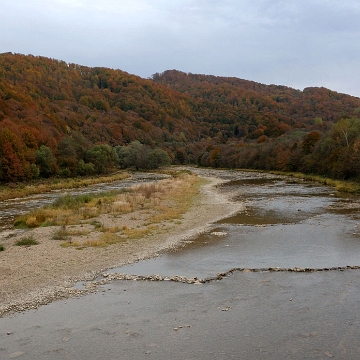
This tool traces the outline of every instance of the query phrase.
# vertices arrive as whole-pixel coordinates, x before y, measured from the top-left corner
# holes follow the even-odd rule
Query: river
[[[111,273],[122,273],[146,276],[159,273],[165,281],[105,281],[98,293],[81,298],[56,302],[38,309],[0,319],[0,359],[7,359],[141,359],[339,359],[360,359],[360,269],[360,227],[359,198],[337,193],[332,189],[312,183],[264,174],[225,171],[195,170],[204,175],[223,177],[228,181],[219,187],[222,192],[231,193],[235,200],[246,202],[246,210],[216,223],[213,228],[185,246],[156,258],[109,271]],[[170,280],[176,275],[203,280],[192,284]]]

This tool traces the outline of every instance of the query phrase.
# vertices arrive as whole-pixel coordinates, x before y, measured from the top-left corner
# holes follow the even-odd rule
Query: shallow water
[[[238,359],[359,359],[360,352],[360,270],[333,271],[304,273],[262,271],[258,272],[235,272],[219,281],[212,281],[198,286],[169,281],[115,281],[101,287],[99,293],[82,298],[57,302],[33,311],[0,319],[0,358],[49,359]],[[163,254],[157,258],[108,271],[141,275],[160,274],[164,276],[183,275],[190,277],[206,278],[236,268],[327,268],[360,265],[360,223],[357,198],[332,193],[331,189],[304,182],[296,182],[266,175],[264,181],[256,174],[220,172],[230,183],[220,186],[223,192],[231,191],[237,201],[246,201],[246,211],[218,222],[213,228],[177,250]]]
[[[223,191],[236,190],[235,198],[241,201],[247,200],[246,210],[217,222],[217,228],[199,236],[190,244],[176,251],[164,254],[160,257],[112,270],[118,272],[140,275],[156,274],[165,275],[181,275],[204,278],[239,267],[252,268],[284,267],[289,268],[295,267],[322,268],[352,265],[360,265],[360,223],[357,219],[356,209],[346,208],[353,203],[342,196],[333,197],[330,189],[311,184],[295,183],[288,184],[286,180],[272,179],[262,179],[255,178],[256,182],[249,179],[233,181],[223,186]]]
[[[0,358],[5,359],[15,358],[44,360],[53,359],[160,359],[314,359],[358,359],[360,352],[359,332],[360,328],[359,314],[360,280],[358,271],[301,274],[287,273],[237,273],[221,281],[204,285],[189,285],[167,282],[115,282],[104,287],[105,292],[79,299],[54,303],[40,309],[10,318],[1,319],[0,336]]]

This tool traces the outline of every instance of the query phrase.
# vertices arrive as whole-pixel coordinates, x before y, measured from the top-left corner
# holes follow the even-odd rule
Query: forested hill
[[[281,120],[293,127],[302,127],[314,124],[314,119],[319,118],[326,122],[338,120],[340,116],[351,116],[359,113],[360,99],[324,88],[310,87],[302,91],[284,86],[263,84],[233,77],[221,77],[210,75],[189,74],[176,70],[168,70],[160,74],[156,73],[152,77],[153,81],[195,98],[233,106],[248,125],[252,123],[256,125],[264,124],[272,118],[272,121]]]
[[[360,111],[360,99],[322,88],[309,88],[301,91],[281,86],[261,84],[241,79],[189,74],[173,70],[153,75],[152,79],[143,79],[120,70],[104,68],[91,68],[48,58],[6,53],[0,56],[0,181],[25,181],[40,176],[71,176],[109,170],[105,167],[94,167],[94,162],[98,161],[109,149],[118,146],[117,154],[124,154],[119,149],[137,140],[145,146],[141,149],[159,148],[168,153],[173,163],[195,163],[207,166],[243,166],[259,168],[301,169],[305,171],[313,171],[311,166],[303,166],[313,162],[321,143],[326,140],[327,152],[335,165],[342,153],[339,149],[344,143],[350,156],[357,139],[357,122]],[[328,169],[322,169],[321,173],[329,173],[336,177],[356,177],[358,173],[333,173]],[[266,156],[276,160],[267,161]]]

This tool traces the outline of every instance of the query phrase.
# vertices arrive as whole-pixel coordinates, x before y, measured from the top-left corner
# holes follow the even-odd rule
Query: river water
[[[240,359],[360,359],[360,270],[344,269],[348,266],[360,266],[360,223],[359,200],[315,184],[262,174],[238,172],[197,170],[202,174],[224,177],[228,181],[220,187],[221,191],[231,193],[235,200],[246,202],[246,210],[214,224],[213,228],[178,250],[163,254],[157,258],[109,271],[140,275],[159,274],[166,277],[177,275],[192,277],[214,279],[218,273],[226,273],[221,279],[198,284],[167,281],[114,281],[100,287],[100,292],[82,298],[56,302],[33,311],[0,319],[0,359],[40,359]],[[296,267],[314,269],[318,271],[299,272],[288,271]]]

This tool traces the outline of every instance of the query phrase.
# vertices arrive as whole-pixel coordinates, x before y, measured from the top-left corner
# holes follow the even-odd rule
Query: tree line
[[[145,79],[117,70],[102,68],[91,68],[49,58],[0,53],[0,182],[26,181],[40,177],[60,176],[64,177],[100,174],[119,168],[149,169],[171,164],[197,164],[202,166],[300,171],[333,177],[359,179],[358,151],[359,137],[360,99],[323,88],[308,88],[301,91],[281,86],[261,84],[246,80],[205,75],[189,74],[174,70],[155,75],[150,79]]]
[[[107,144],[102,144],[91,146],[87,151],[79,150],[79,146],[71,136],[61,139],[55,156],[49,147],[41,145],[39,149],[34,152],[33,163],[28,163],[22,168],[20,164],[4,162],[4,157],[0,158],[0,179],[5,182],[35,179],[40,177],[47,178],[53,176],[68,177],[94,175],[110,173],[119,168],[133,168],[137,170],[148,170],[171,165],[171,158],[167,152],[158,148],[154,149],[137,141],[135,141],[126,146],[120,146],[112,147]],[[0,142],[0,148],[3,153],[7,148],[7,140]]]

